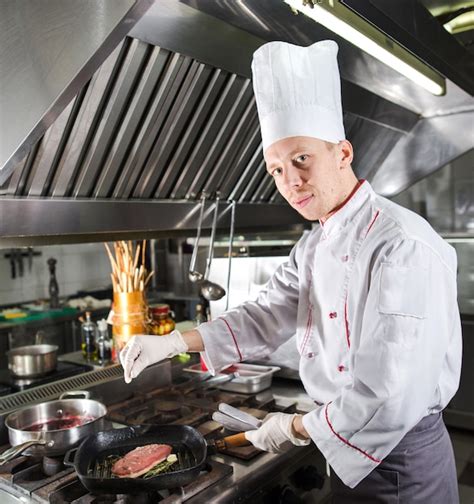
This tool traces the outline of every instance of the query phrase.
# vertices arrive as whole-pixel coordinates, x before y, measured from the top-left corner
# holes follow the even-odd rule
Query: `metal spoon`
[[[218,211],[220,196],[216,195],[215,209],[214,214],[211,233],[209,249],[206,268],[203,280],[201,286],[201,294],[206,300],[213,301],[221,299],[226,293],[225,289],[215,283],[208,280],[208,276],[209,274],[213,256],[215,236],[216,232]]]
[[[232,249],[233,243],[234,234],[235,220],[235,207],[236,203],[234,199],[231,202],[231,214],[230,235],[229,240],[228,259],[229,257],[228,264],[227,287],[227,294],[225,311],[227,311],[229,307],[230,288],[231,270]]]
[[[206,195],[203,193],[201,197],[201,202],[197,233],[192,255],[190,265],[188,276],[190,281],[194,283],[201,281],[205,277],[195,269],[196,265],[197,256],[199,240],[200,240],[203,217]]]

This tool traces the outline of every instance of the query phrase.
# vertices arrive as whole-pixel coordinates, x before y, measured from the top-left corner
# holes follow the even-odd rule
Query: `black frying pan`
[[[242,433],[212,442],[207,443],[203,436],[191,426],[171,425],[153,426],[145,425],[100,432],[87,437],[77,449],[69,451],[65,456],[64,464],[74,467],[81,482],[89,491],[96,493],[126,494],[148,490],[157,490],[184,486],[194,480],[198,475],[205,462],[208,452],[208,448],[224,448],[229,445],[238,446],[249,444]],[[147,479],[139,478],[119,478],[111,476],[111,465],[104,462],[107,456],[112,455],[122,456],[137,447],[154,443],[171,445],[178,458],[178,468],[168,473],[164,473]]]

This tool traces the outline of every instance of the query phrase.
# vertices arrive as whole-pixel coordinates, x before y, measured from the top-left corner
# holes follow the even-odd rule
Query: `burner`
[[[161,412],[166,412],[170,413],[175,412],[173,413],[179,412],[182,406],[182,404],[178,402],[168,401],[159,401],[155,406],[155,408]]]
[[[45,475],[50,476],[58,473],[64,469],[63,457],[50,457],[44,456],[42,459],[42,469]]]
[[[45,375],[33,378],[22,378],[14,376],[8,369],[0,370],[0,390],[0,394],[4,395],[5,393],[1,391],[5,387],[11,390],[5,391],[8,393],[13,393],[33,387],[76,375],[93,369],[92,366],[59,361],[55,370]]]

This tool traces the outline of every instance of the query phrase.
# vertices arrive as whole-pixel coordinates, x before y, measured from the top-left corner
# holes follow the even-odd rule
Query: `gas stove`
[[[4,396],[13,393],[25,390],[62,379],[80,374],[93,369],[91,365],[58,361],[57,366],[55,370],[42,376],[31,378],[22,378],[16,377],[7,369],[0,369],[0,396]]]
[[[209,457],[205,466],[195,481],[185,487],[137,495],[93,495],[84,488],[72,468],[63,466],[62,457],[45,459],[22,456],[0,467],[0,502],[4,503],[2,491],[8,492],[9,498],[22,499],[15,502],[48,503],[138,503],[213,503],[250,502],[254,503],[319,502],[326,491],[324,459],[314,445],[294,449],[282,454],[271,454],[262,452],[252,446],[235,447]],[[123,394],[117,393],[120,401],[108,400],[107,428],[118,428],[131,425],[148,424],[156,425],[171,424],[192,425],[207,439],[219,438],[232,433],[225,431],[221,425],[212,420],[212,414],[222,401],[262,418],[269,412],[281,411],[290,413],[297,411],[295,404],[281,404],[273,397],[271,389],[252,395],[225,392],[214,388],[208,389],[198,388],[193,380],[180,376],[173,384],[146,391],[136,390],[123,399]],[[116,382],[117,390],[125,386],[122,379]],[[311,494],[310,500],[300,500]],[[3,445],[0,451],[9,448]]]

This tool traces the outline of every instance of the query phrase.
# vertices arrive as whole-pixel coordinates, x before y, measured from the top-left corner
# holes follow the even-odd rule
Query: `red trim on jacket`
[[[346,339],[349,349],[350,347],[350,334],[348,321],[347,310],[347,297],[346,297],[344,309],[345,330],[346,334]]]
[[[358,190],[363,184],[366,181],[363,179],[358,181],[358,182],[352,191],[345,200],[333,209],[325,220],[326,221],[319,220],[322,227],[324,224],[328,220],[336,213],[345,206]]]
[[[243,359],[241,352],[237,343],[236,337],[235,336],[230,326],[227,321],[223,318],[220,318],[226,325],[232,337],[237,351],[239,356],[240,361],[244,360]]]
[[[330,403],[326,404],[325,413],[326,420],[333,434],[344,443],[350,447],[356,450],[374,462],[379,463],[382,461],[370,455],[361,449],[352,444],[335,431],[328,417],[328,407]]]
[[[378,209],[377,211],[369,226],[367,230],[366,235],[367,236],[369,232],[379,215],[380,211]]]

